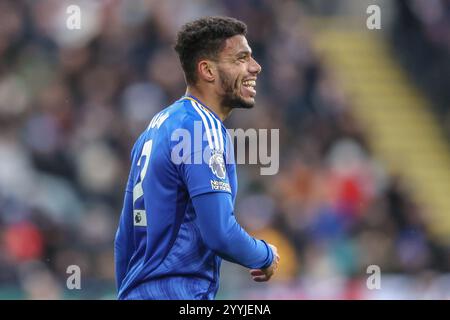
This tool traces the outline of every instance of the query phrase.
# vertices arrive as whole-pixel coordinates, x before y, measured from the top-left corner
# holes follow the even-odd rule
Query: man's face
[[[261,71],[261,66],[255,61],[251,55],[251,50],[245,37],[241,35],[236,35],[226,40],[225,47],[219,55],[219,62],[217,63],[218,77],[216,84],[216,89],[218,94],[222,99],[221,103],[223,107],[238,108],[251,108],[255,105],[256,85],[257,76]]]

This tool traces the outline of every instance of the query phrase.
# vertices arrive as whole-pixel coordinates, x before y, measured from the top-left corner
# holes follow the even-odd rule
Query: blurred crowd
[[[424,0],[398,0],[397,5],[397,12],[392,35],[392,42],[400,60],[413,77],[417,84],[426,92],[433,102],[434,108],[450,142],[450,92],[447,87],[450,80],[450,0],[442,0],[428,1]]]
[[[134,140],[146,127],[154,114],[184,94],[185,86],[182,72],[172,46],[177,29],[186,21],[205,15],[229,15],[246,21],[249,30],[248,39],[257,60],[264,68],[258,80],[257,106],[251,110],[236,110],[226,122],[228,128],[280,128],[280,172],[273,176],[261,176],[258,164],[238,166],[239,191],[235,210],[239,221],[252,234],[278,245],[282,259],[278,274],[270,284],[253,284],[246,269],[224,262],[218,298],[369,298],[365,289],[368,265],[378,265],[384,273],[408,278],[391,278],[392,294],[401,289],[427,297],[441,297],[450,284],[439,277],[450,269],[450,250],[431,236],[426,223],[426,212],[415,202],[402,178],[386,170],[372,153],[364,129],[353,117],[348,107],[349,103],[331,72],[325,68],[312,47],[313,32],[309,29],[302,1],[242,1],[108,0],[102,1],[6,0],[0,2],[0,298],[55,299],[68,298],[115,299],[113,244],[130,163],[129,156]],[[68,4],[79,4],[82,13],[81,30],[69,30],[66,25]],[[74,264],[81,268],[81,290],[66,289],[67,267]]]

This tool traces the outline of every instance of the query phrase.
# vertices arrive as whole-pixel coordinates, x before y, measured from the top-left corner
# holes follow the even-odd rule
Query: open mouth
[[[256,93],[256,80],[244,80],[242,83],[242,85],[247,92],[248,92],[250,96],[254,96]]]

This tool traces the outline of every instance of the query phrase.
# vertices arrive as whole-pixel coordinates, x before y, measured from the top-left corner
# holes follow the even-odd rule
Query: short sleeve
[[[216,151],[212,151],[206,146],[207,150],[197,154],[193,153],[191,159],[201,159],[201,161],[187,161],[181,164],[181,168],[180,172],[189,192],[190,196],[194,197],[201,194],[213,192],[222,192],[231,193],[230,183],[224,159],[223,153]]]
[[[229,173],[227,172],[225,142],[220,121],[216,119],[204,108],[194,101],[186,102],[186,113],[179,125],[171,134],[171,157],[173,162],[178,165],[180,177],[184,182],[191,197],[206,193],[215,192],[224,192],[232,194],[229,177]]]

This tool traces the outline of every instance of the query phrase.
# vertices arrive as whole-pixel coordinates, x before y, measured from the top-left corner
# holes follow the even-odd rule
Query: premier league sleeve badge
[[[223,152],[218,151],[214,150],[209,160],[209,166],[211,169],[214,175],[220,179],[225,179],[226,175],[226,169],[224,159]]]

